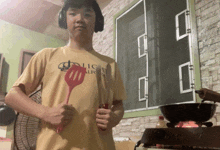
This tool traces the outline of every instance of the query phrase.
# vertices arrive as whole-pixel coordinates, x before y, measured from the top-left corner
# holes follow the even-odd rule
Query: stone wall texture
[[[211,89],[212,90],[220,92],[220,0],[195,0],[196,21],[198,38],[198,45],[200,56],[201,77],[202,87]],[[105,30],[100,33],[96,33],[94,36],[94,46],[95,50],[102,54],[113,58],[113,51],[114,41],[113,37],[114,23],[113,17],[121,10],[133,1],[131,0],[112,0],[102,11],[104,15],[105,19]],[[135,142],[140,139],[146,127],[147,128],[155,128],[156,124],[158,120],[158,116],[145,116],[147,117],[127,118],[122,120],[119,125],[113,128],[113,133],[114,137],[128,137]],[[215,115],[212,120],[216,125],[220,125],[220,108],[219,106]]]

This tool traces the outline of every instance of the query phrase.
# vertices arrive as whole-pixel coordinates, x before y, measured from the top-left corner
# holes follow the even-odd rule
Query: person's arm
[[[112,116],[111,121],[112,119],[111,123],[111,126],[114,127],[120,123],[118,122],[120,122],[124,115],[124,111],[123,104],[122,100],[117,100],[113,102],[113,104],[112,111],[114,115]]]
[[[45,114],[45,110],[46,108],[42,105],[35,102],[25,94],[25,89],[23,85],[18,86],[20,87],[12,87],[8,93],[5,98],[5,103],[15,110],[25,115],[40,118],[38,119],[42,119],[43,114]]]
[[[24,85],[20,85],[19,87],[12,87],[12,88],[6,96],[5,99],[5,103],[15,110],[25,115],[29,116],[36,117],[52,125],[54,125],[56,126],[62,123],[64,126],[68,125],[71,120],[72,120],[74,112],[74,108],[70,105],[62,104],[60,104],[56,107],[46,107],[40,104],[38,104],[28,97],[25,93],[26,93],[25,90]]]

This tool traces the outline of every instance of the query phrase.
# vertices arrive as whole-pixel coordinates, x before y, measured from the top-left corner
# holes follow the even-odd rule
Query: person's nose
[[[79,23],[83,22],[84,17],[82,13],[78,13],[80,14],[77,14],[76,18],[76,22]]]

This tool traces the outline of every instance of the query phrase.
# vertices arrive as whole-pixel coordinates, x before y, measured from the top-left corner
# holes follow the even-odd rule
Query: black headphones
[[[95,27],[94,31],[97,33],[99,30],[100,32],[103,31],[104,27],[104,18],[103,16],[100,8],[96,1],[94,1],[93,6],[94,12],[95,10],[96,18],[95,23]],[[59,27],[64,29],[68,29],[67,28],[66,13],[68,8],[67,7],[63,7],[59,13],[58,19]]]

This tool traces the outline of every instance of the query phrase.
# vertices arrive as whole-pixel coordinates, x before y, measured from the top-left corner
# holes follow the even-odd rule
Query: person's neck
[[[72,49],[83,50],[89,51],[93,50],[92,41],[92,40],[83,41],[79,41],[72,39],[70,39],[68,44],[66,45]]]

